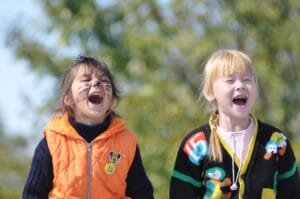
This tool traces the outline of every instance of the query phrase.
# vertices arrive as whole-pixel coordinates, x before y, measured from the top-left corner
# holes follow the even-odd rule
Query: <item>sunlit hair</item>
[[[203,83],[202,92],[204,96],[206,96],[210,93],[212,92],[213,87],[213,83],[217,78],[222,77],[229,75],[230,75],[236,72],[245,73],[251,74],[254,78],[255,82],[256,80],[256,73],[254,68],[252,65],[251,59],[245,54],[243,52],[235,50],[220,50],[215,53],[210,57],[205,66],[203,74]]]
[[[112,92],[114,99],[117,103],[120,99],[120,93],[117,87],[116,87],[114,79],[106,63],[102,61],[96,60],[95,58],[79,55],[74,64],[69,67],[65,71],[62,75],[61,80],[60,94],[59,103],[58,107],[57,112],[62,113],[66,113],[66,112],[71,116],[75,116],[71,107],[64,103],[64,99],[66,96],[70,96],[72,95],[71,90],[72,84],[80,68],[84,70],[86,74],[92,74],[103,73],[103,75],[108,77],[110,81],[112,88]],[[112,111],[111,110],[111,114],[118,115]]]
[[[206,99],[205,97],[209,96],[213,91],[213,84],[218,78],[230,75],[236,72],[241,73],[246,73],[252,75],[257,87],[257,79],[255,70],[252,64],[251,60],[247,55],[240,51],[236,50],[220,50],[211,55],[206,64],[204,68],[202,86],[202,91],[200,97]],[[209,122],[211,130],[211,134],[209,143],[210,153],[209,159],[221,162],[223,161],[222,152],[219,140],[216,131],[219,119],[218,110],[215,109],[210,118]]]

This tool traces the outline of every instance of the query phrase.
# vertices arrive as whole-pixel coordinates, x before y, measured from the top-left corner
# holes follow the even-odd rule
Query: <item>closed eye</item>
[[[110,84],[110,81],[108,80],[102,80],[99,82],[106,84]]]
[[[225,79],[225,82],[228,83],[233,83],[234,81],[234,79]]]
[[[252,78],[244,78],[243,81],[246,82],[252,82]]]

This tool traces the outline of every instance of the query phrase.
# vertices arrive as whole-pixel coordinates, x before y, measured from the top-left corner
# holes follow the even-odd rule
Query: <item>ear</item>
[[[69,95],[66,95],[64,98],[64,104],[71,107],[74,103],[73,102],[72,96],[71,98]]]
[[[207,101],[211,102],[215,100],[215,97],[213,93],[211,92],[207,92],[203,93],[203,94]]]

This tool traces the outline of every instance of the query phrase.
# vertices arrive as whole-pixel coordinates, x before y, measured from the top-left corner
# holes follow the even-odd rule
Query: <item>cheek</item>
[[[252,92],[251,90],[251,96],[253,104],[254,104],[254,103],[256,100],[258,96],[257,90],[255,88]]]
[[[250,95],[251,93],[252,98],[256,98],[258,95],[258,91],[256,86],[254,84],[253,86],[249,86],[248,88]]]
[[[114,97],[112,89],[109,89],[104,91],[106,96],[107,96],[107,97],[111,102],[113,105],[114,101]]]
[[[73,91],[74,90],[79,93],[86,91],[89,89],[89,84],[85,83],[87,84],[82,84],[74,85]]]
[[[112,86],[109,84],[103,84],[103,88],[105,92],[112,93]]]
[[[111,104],[113,104],[114,100],[114,98],[111,92],[109,92],[111,93],[106,95]]]
[[[76,101],[80,100],[79,101],[83,100],[87,98],[87,94],[89,90],[89,84],[85,83],[85,84],[80,83],[82,84],[76,84],[72,85],[72,95],[74,100]]]
[[[229,89],[226,87],[219,84],[218,84],[214,86],[213,89],[214,95],[217,97],[223,97],[229,94],[230,94]]]
[[[106,95],[111,98],[113,95],[112,87],[110,85],[106,84],[102,85],[103,90],[105,94]]]

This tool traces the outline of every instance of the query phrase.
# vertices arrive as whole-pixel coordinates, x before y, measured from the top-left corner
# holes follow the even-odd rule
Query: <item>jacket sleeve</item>
[[[139,147],[137,146],[134,159],[130,168],[128,172],[128,175],[126,181],[127,182],[126,195],[134,199],[152,199],[154,198],[153,193],[153,188],[151,183],[146,174],[142,161],[139,149]]]
[[[48,199],[48,194],[52,187],[53,172],[52,165],[51,157],[46,140],[44,137],[40,142],[35,150],[28,177],[23,191],[23,195],[22,198],[25,199]]]
[[[203,140],[199,142],[195,138],[201,136],[202,131],[192,135],[187,136],[182,142],[177,153],[174,169],[171,177],[170,188],[170,199],[180,199],[184,198],[186,199],[190,199],[203,198],[204,188],[202,184],[203,179],[202,179],[201,175],[203,168],[204,161],[204,157],[203,155],[207,153],[207,142]],[[201,145],[204,143],[206,145]]]
[[[294,199],[299,198],[300,192],[300,182],[299,171],[297,167],[297,163],[295,157],[292,147],[289,141],[287,139],[286,141],[287,145],[279,148],[278,163],[277,187],[277,198],[283,199],[286,198]]]

